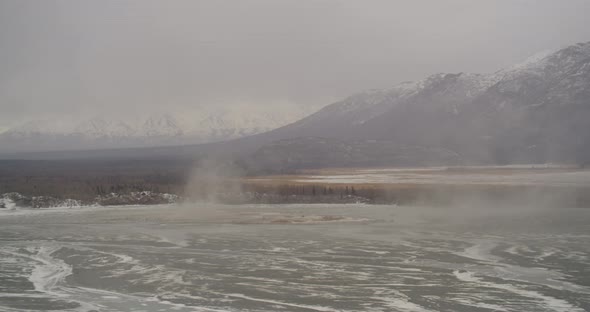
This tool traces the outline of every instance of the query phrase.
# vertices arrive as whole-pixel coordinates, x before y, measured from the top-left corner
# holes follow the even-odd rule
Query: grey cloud
[[[200,107],[249,103],[271,107],[276,103],[306,106],[325,104],[359,90],[389,86],[405,80],[415,80],[436,72],[489,72],[514,63],[536,52],[590,39],[590,29],[587,24],[590,0],[487,0],[419,0],[405,1],[379,0],[301,1],[297,0],[199,1],[55,1],[1,0],[0,9],[0,128],[22,120],[50,116],[104,113],[133,114],[139,111],[196,110]]]

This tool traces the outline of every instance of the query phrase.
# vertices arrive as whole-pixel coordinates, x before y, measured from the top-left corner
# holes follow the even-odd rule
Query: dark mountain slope
[[[511,68],[487,75],[469,74],[436,74],[418,82],[404,83],[387,90],[374,90],[357,94],[328,106],[314,114],[295,123],[263,134],[240,140],[255,145],[264,145],[273,141],[306,137],[318,137],[355,142],[370,140],[389,145],[421,147],[425,149],[443,149],[453,151],[466,163],[494,163],[587,162],[590,137],[590,42],[573,45],[544,57],[535,57]],[[272,158],[270,150],[273,146],[278,149],[276,157],[280,158],[287,154],[285,147],[273,144],[263,147],[267,159]],[[300,144],[293,144],[291,153],[301,153]],[[345,161],[336,165],[346,165]]]

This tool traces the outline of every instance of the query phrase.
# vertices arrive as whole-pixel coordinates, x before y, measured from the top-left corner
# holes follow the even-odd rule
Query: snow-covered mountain
[[[152,116],[146,119],[138,130],[139,130],[138,135],[147,137],[164,136],[171,136],[169,137],[182,136],[185,131],[175,118],[169,115],[161,115],[159,116]]]
[[[310,113],[303,109],[294,109],[287,111],[248,110],[237,107],[203,111],[199,114],[191,114],[187,116],[167,114],[154,114],[143,117],[135,117],[127,119],[98,116],[81,120],[73,120],[65,118],[38,120],[29,121],[0,133],[0,152],[36,151],[53,150],[140,147],[205,143],[226,140],[259,133],[274,129],[295,121]]]
[[[115,120],[110,120],[100,117],[96,117],[89,120],[81,122],[74,128],[73,132],[64,131],[62,134],[67,135],[78,135],[90,138],[98,138],[109,137],[113,138],[120,137],[128,137],[137,135],[137,130],[123,121]]]
[[[489,74],[468,74],[464,73],[436,74],[416,82],[406,82],[387,89],[362,92],[330,105],[297,122],[255,137],[256,144],[270,144],[265,149],[266,158],[275,162],[280,161],[280,155],[287,155],[285,144],[278,145],[270,142],[281,140],[295,140],[299,138],[318,137],[337,140],[341,142],[376,141],[385,145],[414,146],[446,149],[457,153],[460,160],[467,162],[506,163],[523,162],[590,162],[590,42],[568,46],[558,51],[538,54],[517,65]],[[282,146],[276,155],[270,147]],[[311,157],[317,160],[321,155],[311,153]],[[406,155],[410,160],[417,155]]]

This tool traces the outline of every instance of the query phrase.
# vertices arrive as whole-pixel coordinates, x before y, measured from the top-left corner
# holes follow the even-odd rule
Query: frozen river
[[[203,204],[191,206],[168,206],[65,209],[1,212],[0,217],[0,311],[54,310],[75,311],[443,311],[590,311],[590,209],[536,209],[516,210],[506,208],[499,211],[466,208],[461,210],[435,208],[355,205],[275,205],[227,206]]]

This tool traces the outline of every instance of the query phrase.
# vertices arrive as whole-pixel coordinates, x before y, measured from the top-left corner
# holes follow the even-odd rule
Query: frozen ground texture
[[[32,210],[1,213],[0,221],[0,311],[54,310],[73,311],[474,311],[589,311],[590,304],[590,209],[551,209],[535,210],[503,209],[496,211],[473,208],[457,209],[355,205],[258,205],[228,206],[204,205]]]

